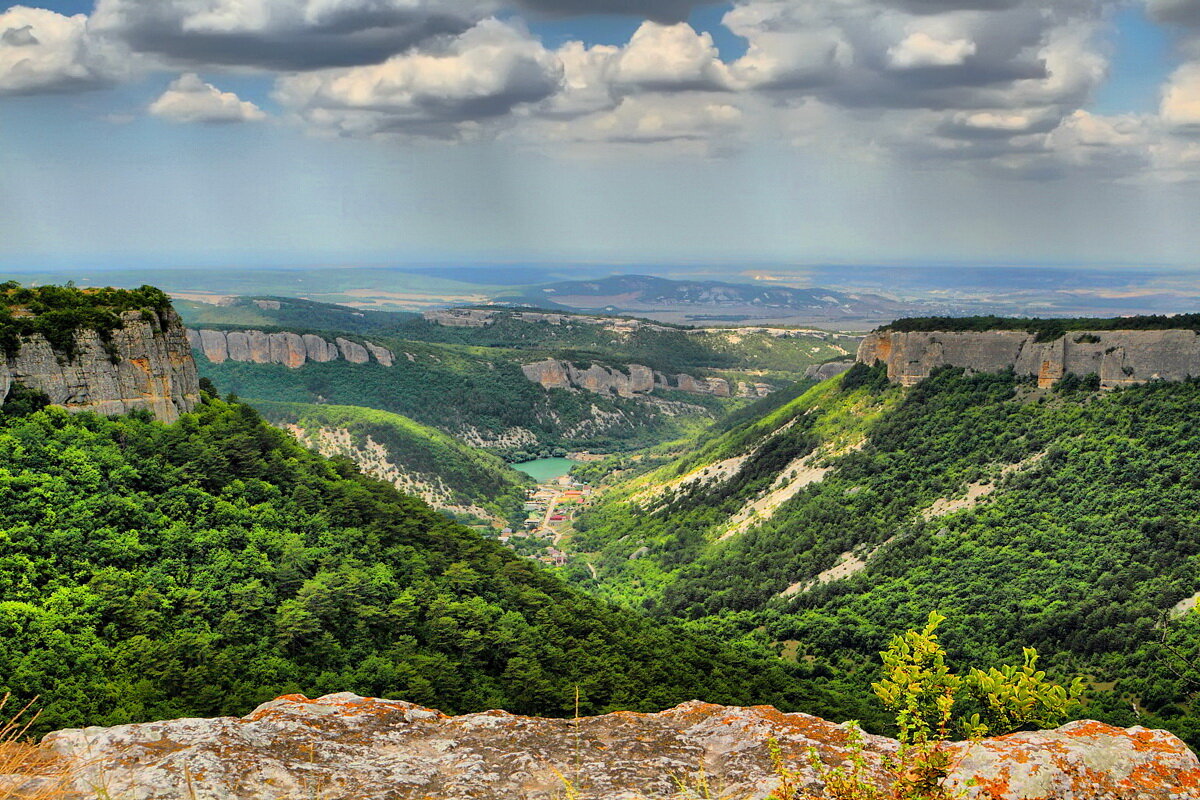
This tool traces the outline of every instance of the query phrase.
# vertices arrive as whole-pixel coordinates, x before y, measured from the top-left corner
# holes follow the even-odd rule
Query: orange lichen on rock
[[[899,747],[893,739],[863,734],[861,754],[854,749],[850,729],[810,715],[781,712],[772,707],[732,708],[693,701],[657,714],[623,712],[575,719],[530,718],[494,711],[452,717],[415,704],[340,693],[313,699],[286,694],[241,718],[191,719],[56,732],[46,737],[41,748],[48,755],[80,762],[79,797],[94,797],[93,787],[102,784],[109,796],[179,800],[227,798],[250,800],[300,800],[313,797],[367,800],[530,800],[563,794],[565,776],[578,800],[662,800],[679,797],[677,780],[701,772],[728,797],[765,798],[780,779],[767,744],[772,741],[798,785],[821,797],[821,771],[810,762],[812,752],[829,768],[861,757],[865,778],[884,788],[892,779],[884,765]],[[1200,763],[1181,741],[1167,733],[1080,722],[1062,728],[948,745],[953,765],[950,786],[967,800],[1200,800]]]

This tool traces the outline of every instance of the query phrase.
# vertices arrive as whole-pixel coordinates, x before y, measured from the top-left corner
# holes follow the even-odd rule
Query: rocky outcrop
[[[910,386],[924,379],[936,368],[947,365],[983,372],[997,372],[1012,369],[1019,375],[1036,376],[1040,387],[1048,387],[1068,373],[1079,375],[1097,374],[1103,388],[1116,388],[1157,380],[1180,380],[1200,375],[1200,333],[1189,330],[1143,330],[1073,331],[1052,341],[1036,342],[1034,334],[1021,331],[947,332],[897,332],[884,330],[870,334],[861,343],[857,360],[867,364],[882,362],[887,365],[889,380]]]
[[[192,348],[199,351],[212,363],[222,363],[226,361],[284,365],[290,368],[298,368],[309,362],[323,363],[341,359],[357,364],[366,364],[372,359],[386,367],[394,366],[394,356],[390,350],[369,342],[363,344],[338,337],[333,343],[313,334],[299,334],[288,332],[267,333],[256,330],[233,331],[199,330],[188,329],[187,336]]]
[[[44,738],[42,749],[78,765],[78,797],[106,796],[166,800],[298,800],[315,797],[363,800],[528,800],[566,795],[566,781],[580,800],[662,800],[681,796],[679,783],[703,775],[727,797],[763,798],[779,784],[768,746],[774,741],[785,764],[804,788],[821,797],[822,781],[812,755],[827,768],[846,764],[853,751],[849,729],[802,713],[783,714],[770,707],[734,708],[691,702],[658,714],[618,713],[576,720],[527,718],[497,711],[453,717],[402,701],[369,699],[343,693],[310,700],[300,695],[286,695],[241,718],[193,719],[56,732]],[[1095,722],[1075,722],[1056,730],[1025,733],[951,746],[951,795],[973,800],[1113,800],[1187,800],[1200,796],[1200,763],[1182,742],[1166,732],[1141,728],[1121,729]],[[898,749],[895,740],[866,735],[864,745],[865,778],[881,787],[889,782],[882,760]]]
[[[854,361],[837,361],[811,365],[805,369],[804,379],[811,380],[823,381],[841,374],[849,370],[853,365]]]
[[[566,361],[550,359],[521,366],[528,380],[541,384],[546,389],[580,389],[602,394],[632,397],[649,393],[657,389],[665,389],[730,398],[734,391],[726,379],[718,377],[695,377],[685,374],[669,376],[643,365],[631,364],[624,367],[627,372],[593,363],[584,369]],[[738,397],[761,397],[771,392],[771,386],[760,383],[738,383]]]
[[[73,356],[56,351],[43,336],[35,335],[23,338],[16,353],[7,357],[0,371],[0,398],[6,398],[12,381],[45,393],[53,404],[75,411],[92,411],[103,415],[122,414],[137,409],[149,409],[158,419],[169,422],[193,409],[199,401],[199,386],[196,368],[182,322],[172,309],[149,318],[140,311],[122,313],[122,327],[111,332],[111,339],[107,344],[95,330],[76,331]]]

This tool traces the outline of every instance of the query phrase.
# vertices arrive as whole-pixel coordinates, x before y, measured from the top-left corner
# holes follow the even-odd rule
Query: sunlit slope
[[[1118,700],[1105,701],[1125,714],[1135,706],[1178,717],[1185,690],[1148,650],[1165,631],[1188,638],[1191,617],[1164,629],[1161,621],[1184,611],[1200,587],[1200,382],[1158,383],[1103,394],[1074,381],[1056,391],[1038,389],[1009,375],[972,375],[947,369],[910,390],[886,384],[878,370],[859,369],[818,386],[784,408],[711,441],[703,451],[619,487],[580,523],[579,548],[597,551],[601,591],[662,613],[758,629],[777,642],[791,641],[789,655],[866,662],[896,626],[913,625],[935,607],[952,618],[945,638],[980,660],[1011,656],[1021,644],[1035,645],[1061,666],[1117,680]]]
[[[327,456],[347,456],[369,475],[387,481],[406,493],[417,495],[436,508],[462,517],[501,523],[523,515],[521,509],[526,487],[531,482],[496,456],[463,443],[442,432],[398,414],[368,408],[252,400],[252,404],[271,422],[290,431],[304,444]]]

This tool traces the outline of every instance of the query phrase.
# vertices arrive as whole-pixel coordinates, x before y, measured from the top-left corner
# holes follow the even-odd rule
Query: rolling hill
[[[294,434],[301,443],[328,457],[341,456],[354,461],[366,474],[392,484],[403,493],[418,496],[438,510],[452,514],[465,522],[503,524],[525,518],[522,506],[530,480],[496,456],[463,443],[438,430],[393,413],[363,407],[256,401],[255,406],[269,422]]]

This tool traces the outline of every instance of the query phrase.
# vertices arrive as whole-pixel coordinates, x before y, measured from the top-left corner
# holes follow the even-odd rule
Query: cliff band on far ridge
[[[188,329],[186,334],[192,348],[202,353],[210,362],[218,364],[227,361],[263,364],[280,364],[293,369],[301,367],[307,362],[323,363],[343,359],[354,364],[367,364],[372,358],[386,368],[394,365],[394,356],[390,350],[370,342],[361,343],[338,337],[332,342],[313,334],[300,334],[292,332],[279,332],[269,333],[258,330],[238,330],[224,331],[205,329],[198,330]]]
[[[1192,330],[1171,329],[1163,330],[1073,330],[1051,341],[1038,342],[1035,333],[1017,330],[969,331],[901,331],[881,330],[869,334],[860,345],[857,360],[868,365],[884,362],[890,380],[910,387],[929,376],[932,371],[945,365],[981,372],[1000,372],[1011,368],[1019,375],[1036,376],[1039,387],[1047,388],[1067,374],[1099,376],[1101,388],[1118,388],[1156,380],[1177,381],[1200,375],[1200,333]]]
[[[696,377],[686,374],[670,376],[641,364],[630,364],[625,367],[627,374],[619,369],[592,363],[585,368],[580,368],[570,362],[556,359],[548,359],[521,366],[525,378],[548,389],[580,389],[601,394],[631,397],[659,390],[670,390],[721,397],[763,397],[774,391],[770,384],[739,382],[734,387],[723,377]]]

